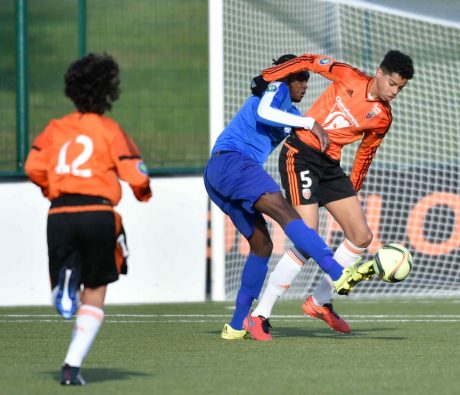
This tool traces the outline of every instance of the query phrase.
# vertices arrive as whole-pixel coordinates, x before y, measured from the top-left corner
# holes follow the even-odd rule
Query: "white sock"
[[[104,319],[104,311],[97,307],[89,305],[82,305],[79,310],[74,326],[70,343],[64,363],[75,367],[80,367],[84,359],[88,353],[95,339]]]
[[[336,250],[334,254],[334,258],[342,267],[347,267],[355,263],[366,249],[353,245],[349,240],[345,239]],[[321,306],[327,303],[330,303],[333,298],[334,288],[332,280],[329,275],[325,274],[323,278],[313,293],[312,297],[315,304]]]
[[[252,316],[258,316],[260,315],[266,318],[269,318],[274,305],[280,296],[284,294],[290,286],[295,277],[297,276],[306,260],[303,256],[294,249],[290,249],[284,254],[269,277],[269,281],[256,309],[252,312]]]

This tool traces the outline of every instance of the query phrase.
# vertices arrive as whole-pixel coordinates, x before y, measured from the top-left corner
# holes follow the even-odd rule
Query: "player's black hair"
[[[266,90],[269,83],[263,79],[262,75],[257,75],[259,76],[254,77],[251,83],[251,90],[252,94],[256,96],[261,97],[264,91]],[[304,81],[309,79],[310,75],[308,71],[305,71],[290,75],[280,80],[288,84],[296,80]],[[296,58],[296,55],[290,54],[286,54],[281,56],[277,59],[273,59],[273,65],[278,65],[286,62],[292,59]]]
[[[412,59],[408,56],[397,50],[389,50],[386,54],[383,60],[380,65],[380,68],[386,73],[395,73],[405,79],[409,80],[413,78],[414,73],[414,69]]]
[[[272,59],[272,64],[274,65],[278,65],[286,62],[295,58],[297,56],[293,54],[286,54],[281,56],[277,59]]]
[[[112,109],[112,103],[118,99],[120,94],[119,82],[119,67],[116,61],[109,55],[105,54],[97,54],[91,53],[77,60],[70,65],[64,77],[65,81],[65,95],[70,98],[80,113],[94,113],[101,114]]]
[[[288,84],[292,82],[297,80],[302,81],[307,81],[310,77],[310,75],[308,71],[303,71],[305,72],[301,72],[287,76],[282,81]],[[292,54],[286,54],[281,56],[277,59],[273,59],[273,65],[278,65],[284,63],[297,57],[296,55]]]

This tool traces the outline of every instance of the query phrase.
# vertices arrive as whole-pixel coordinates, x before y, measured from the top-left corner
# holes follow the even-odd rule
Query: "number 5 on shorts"
[[[300,172],[300,177],[302,182],[302,189],[306,189],[310,188],[312,184],[312,180],[310,176],[309,175],[310,171],[309,170],[305,170],[305,171]]]

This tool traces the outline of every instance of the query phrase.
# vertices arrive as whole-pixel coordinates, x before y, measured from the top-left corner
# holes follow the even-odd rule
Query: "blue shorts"
[[[225,151],[210,158],[204,172],[204,181],[206,189],[212,201],[225,213],[229,216],[236,227],[247,239],[253,234],[255,221],[258,218],[265,222],[262,215],[253,208],[255,203],[264,193],[271,193],[280,192],[280,188],[270,175],[259,164],[249,157],[239,152],[233,151]]]

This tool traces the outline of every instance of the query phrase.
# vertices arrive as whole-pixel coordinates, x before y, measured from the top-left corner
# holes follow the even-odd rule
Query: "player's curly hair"
[[[407,55],[397,50],[389,50],[386,54],[383,60],[380,65],[380,68],[386,73],[395,73],[405,79],[409,80],[413,78],[414,73],[414,69],[412,59]]]
[[[265,81],[261,74],[252,79],[251,86],[251,90],[252,94],[258,97],[262,97],[270,82]],[[305,71],[290,75],[279,80],[287,84],[297,80],[308,80],[310,76],[309,72]],[[278,65],[286,62],[292,59],[296,58],[296,55],[291,54],[281,55],[278,59],[273,59],[273,65]]]
[[[91,53],[77,60],[70,65],[64,77],[65,81],[65,95],[70,98],[80,113],[93,113],[102,114],[107,111],[111,110],[113,102],[119,98],[120,93],[119,82],[119,67],[116,61],[108,54],[97,54]]]

